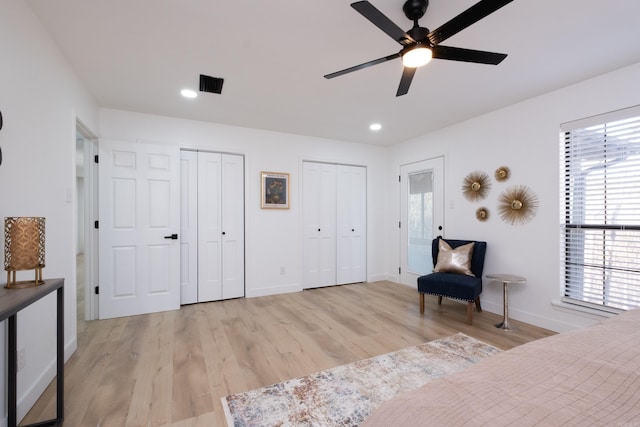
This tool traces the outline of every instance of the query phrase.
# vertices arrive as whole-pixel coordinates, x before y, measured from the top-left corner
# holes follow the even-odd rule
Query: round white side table
[[[526,279],[523,277],[511,274],[487,274],[485,278],[502,282],[503,286],[503,300],[504,308],[503,321],[495,325],[496,327],[506,331],[514,331],[518,328],[509,326],[508,317],[508,284],[521,284],[526,282]]]

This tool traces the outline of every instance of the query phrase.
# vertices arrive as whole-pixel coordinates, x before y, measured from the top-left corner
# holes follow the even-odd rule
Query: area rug
[[[416,389],[431,380],[460,370],[500,351],[494,347],[458,332],[458,334],[394,352],[356,362],[242,393],[222,397],[227,424],[234,427],[265,426],[357,426],[379,405],[401,393]]]

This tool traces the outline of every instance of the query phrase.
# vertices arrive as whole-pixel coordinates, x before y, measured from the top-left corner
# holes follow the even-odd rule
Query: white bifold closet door
[[[198,251],[197,245],[198,231],[197,193],[198,173],[197,161],[198,153],[194,151],[180,151],[180,234],[180,304],[198,303],[197,259]]]
[[[311,162],[303,162],[303,288],[307,289],[333,285],[362,282],[366,281],[366,168],[357,166],[341,165]]]
[[[337,165],[337,187],[336,191],[337,205],[337,284],[356,283],[366,281],[366,169],[362,167]]]
[[[183,245],[181,253],[182,269],[181,304],[221,300],[245,296],[244,266],[244,158],[238,155],[204,152],[182,151],[182,161],[183,219],[182,223]]]
[[[310,162],[303,162],[303,169],[303,259],[303,280],[304,288],[313,288],[336,285],[336,165]]]

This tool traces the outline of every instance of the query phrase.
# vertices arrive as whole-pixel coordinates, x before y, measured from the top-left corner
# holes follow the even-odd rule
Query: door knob
[[[177,240],[178,238],[178,234],[174,234],[176,233],[169,235],[168,236],[164,236],[164,239],[168,239]]]

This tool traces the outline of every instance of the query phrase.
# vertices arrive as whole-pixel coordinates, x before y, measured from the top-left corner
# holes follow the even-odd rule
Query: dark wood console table
[[[63,425],[64,401],[64,279],[48,279],[44,284],[28,288],[12,289],[0,288],[0,321],[8,320],[8,348],[7,352],[8,368],[7,390],[8,394],[8,417],[7,422],[9,427],[16,427],[17,383],[16,379],[17,371],[17,313],[28,306],[54,291],[57,291],[57,339],[56,353],[57,359],[57,396],[56,418],[31,425],[34,426],[59,426]]]

